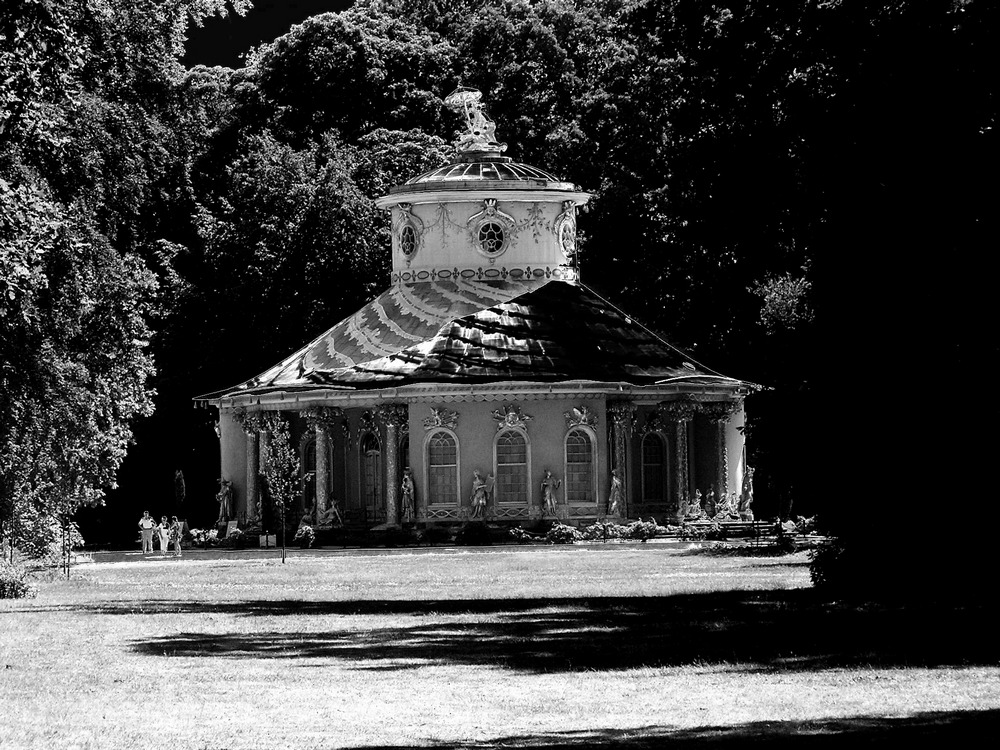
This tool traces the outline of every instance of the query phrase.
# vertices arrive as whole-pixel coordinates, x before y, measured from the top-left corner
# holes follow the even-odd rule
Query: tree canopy
[[[481,88],[511,154],[581,184],[596,195],[580,235],[583,280],[719,370],[769,387],[749,404],[751,449],[761,503],[771,515],[819,511],[834,519],[870,501],[846,494],[864,472],[883,495],[895,491],[915,448],[901,436],[947,431],[954,439],[932,450],[954,464],[981,454],[972,420],[923,402],[947,373],[977,383],[998,351],[991,332],[989,275],[977,266],[994,225],[995,190],[984,179],[996,165],[996,85],[991,56],[997,45],[997,7],[986,0],[939,0],[923,3],[730,0],[710,4],[676,0],[359,0],[348,10],[315,16],[248,53],[241,69],[179,66],[187,26],[215,13],[246,10],[245,1],[33,0],[3,15],[0,60],[0,253],[4,369],[0,386],[3,507],[44,487],[80,487],[70,496],[91,502],[113,482],[134,422],[157,405],[123,471],[123,482],[138,483],[158,461],[187,466],[207,497],[214,478],[213,462],[173,448],[179,434],[211,454],[208,420],[187,408],[192,396],[245,380],[355,309],[387,282],[389,234],[371,200],[406,178],[445,160],[457,122],[441,101],[459,83]],[[45,425],[66,410],[78,415],[58,438]],[[968,410],[991,420],[997,408],[987,399]]]

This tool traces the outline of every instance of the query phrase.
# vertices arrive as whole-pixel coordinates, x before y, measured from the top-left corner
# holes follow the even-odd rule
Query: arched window
[[[427,497],[428,505],[459,505],[459,482],[458,475],[459,463],[457,438],[448,430],[439,430],[429,435],[425,443],[425,452],[427,463]]]
[[[373,518],[382,504],[382,462],[380,441],[377,435],[371,432],[367,432],[362,435],[360,442],[361,488],[362,504],[368,518]]]
[[[642,473],[642,500],[648,502],[662,502],[667,498],[668,478],[668,468],[666,444],[664,439],[659,433],[651,432],[643,437],[641,445]]]
[[[497,435],[495,442],[495,499],[497,504],[527,506],[529,502],[529,448],[526,435],[519,430],[505,430]]]
[[[587,504],[596,502],[594,463],[594,444],[591,434],[582,428],[577,427],[572,429],[567,433],[565,441],[565,480],[566,488],[565,495],[567,503]]]

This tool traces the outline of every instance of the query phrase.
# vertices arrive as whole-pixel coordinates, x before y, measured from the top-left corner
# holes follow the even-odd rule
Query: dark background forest
[[[20,0],[0,11],[0,305],[0,521],[9,535],[74,511],[88,542],[127,546],[141,510],[186,516],[193,526],[212,521],[219,457],[211,410],[194,409],[192,398],[248,379],[358,308],[388,283],[388,228],[371,202],[390,186],[445,160],[458,123],[441,101],[459,82],[481,89],[511,155],[578,183],[596,196],[581,223],[582,280],[715,370],[766,386],[747,401],[749,462],[757,468],[755,510],[764,517],[817,514],[869,572],[919,566],[914,556],[872,552],[872,538],[927,534],[971,513],[980,494],[996,494],[986,472],[995,461],[997,402],[987,390],[998,350],[990,247],[996,247],[996,4],[985,0],[906,2],[555,0],[382,0],[231,3],[220,0]],[[183,504],[174,491],[177,468],[187,480]]]

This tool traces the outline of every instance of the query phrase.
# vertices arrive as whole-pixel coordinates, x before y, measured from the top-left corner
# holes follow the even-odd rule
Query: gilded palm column
[[[716,470],[716,505],[725,506],[729,493],[729,477],[728,454],[726,443],[726,425],[741,405],[742,399],[701,403],[702,412],[715,424],[717,457]],[[709,512],[713,515],[717,512],[717,508],[710,508]]]
[[[399,433],[400,427],[407,421],[408,411],[406,404],[387,404],[377,407],[376,413],[378,418],[386,427],[385,455],[386,459],[385,466],[387,478],[385,490],[386,494],[386,524],[394,526],[399,524],[399,509],[398,496],[399,488],[397,480],[398,472]]]
[[[240,409],[233,413],[234,420],[243,430],[247,438],[246,453],[246,478],[245,523],[250,526],[255,525],[261,518],[260,500],[258,486],[258,476],[260,469],[260,431],[262,424],[260,415]]]
[[[318,407],[304,411],[303,415],[311,429],[315,431],[315,448],[316,452],[314,522],[318,522],[319,517],[329,508],[329,451],[330,429],[336,420],[343,417],[343,410],[337,407]]]
[[[677,469],[676,474],[676,495],[679,508],[682,512],[686,511],[685,501],[688,493],[689,475],[688,425],[699,408],[699,404],[688,397],[682,397],[677,399],[659,404],[658,409],[662,415],[675,421],[675,429],[676,433],[675,444]]]
[[[633,403],[626,401],[615,401],[608,404],[613,430],[613,468],[618,469],[618,475],[622,485],[622,495],[624,507],[620,509],[621,514],[627,518],[630,510],[631,498],[629,487],[628,456],[628,440],[632,435],[635,423],[637,406]]]

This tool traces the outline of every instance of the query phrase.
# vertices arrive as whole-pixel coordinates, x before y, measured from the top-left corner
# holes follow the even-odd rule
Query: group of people
[[[182,541],[184,530],[184,523],[174,516],[169,520],[167,516],[162,516],[158,524],[148,511],[144,511],[143,515],[138,524],[141,533],[142,549],[142,554],[153,554],[153,539],[154,535],[158,536],[160,545],[160,555],[167,555],[168,547],[172,545],[175,556],[182,556]]]

